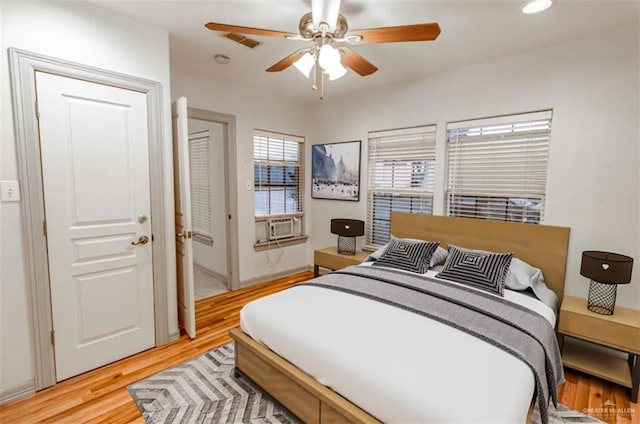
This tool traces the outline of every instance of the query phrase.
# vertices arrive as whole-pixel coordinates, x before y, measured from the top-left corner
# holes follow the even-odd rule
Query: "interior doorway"
[[[201,266],[209,262],[211,274],[217,272],[211,264],[216,262],[223,271],[226,264],[226,289],[237,289],[239,285],[238,234],[237,218],[237,188],[233,182],[237,181],[235,165],[236,159],[235,145],[236,121],[234,116],[189,107],[185,97],[180,97],[172,105],[174,165],[174,190],[178,316],[179,325],[192,338],[196,338],[196,295],[194,277],[194,243],[202,244],[213,248],[217,243],[223,247],[219,256],[199,261]],[[192,195],[191,182],[193,174],[191,168],[193,158],[197,178],[202,177],[204,194],[198,193],[202,206],[203,216],[201,222],[196,222],[196,228],[192,224]],[[215,139],[222,133],[222,165],[216,165],[218,169],[211,170],[210,163],[220,164],[209,159],[219,156],[219,147],[215,147]],[[226,189],[217,194],[211,180],[222,171],[221,185]],[[215,234],[216,220],[211,213],[216,210],[223,220],[218,221],[224,229]],[[202,249],[205,255],[215,254],[215,249]],[[215,125],[204,124],[220,124],[221,128]],[[224,280],[225,274],[219,274]],[[204,121],[197,124],[193,121]]]
[[[189,155],[190,165],[191,219],[193,235],[193,268],[195,295],[196,301],[229,291],[230,287],[228,275],[227,256],[226,205],[228,187],[225,181],[225,130],[224,123],[188,118]]]

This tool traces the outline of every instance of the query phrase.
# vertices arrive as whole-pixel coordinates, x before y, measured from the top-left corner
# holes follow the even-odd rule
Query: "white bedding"
[[[240,323],[244,332],[383,422],[408,423],[442,423],[447,422],[484,423],[524,423],[534,390],[534,376],[526,364],[496,347],[448,326],[402,309],[346,293],[310,286],[292,288],[249,303],[241,310]],[[523,305],[541,314],[554,326],[556,314],[540,301],[517,292],[505,290],[505,298]]]

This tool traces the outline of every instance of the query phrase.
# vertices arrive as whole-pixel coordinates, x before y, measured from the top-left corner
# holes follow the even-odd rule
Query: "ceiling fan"
[[[268,68],[266,72],[278,72],[286,69],[293,65],[308,78],[313,70],[314,78],[313,89],[319,91],[321,99],[323,96],[323,82],[325,73],[331,81],[343,77],[348,67],[363,77],[372,74],[379,69],[349,47],[349,45],[423,41],[431,41],[436,39],[440,33],[439,23],[428,23],[366,29],[353,31],[349,31],[347,20],[340,12],[340,0],[312,0],[312,11],[302,16],[299,23],[299,34],[256,28],[208,22],[205,27],[213,31],[228,32],[289,39],[289,40],[310,41],[313,45],[299,49]]]

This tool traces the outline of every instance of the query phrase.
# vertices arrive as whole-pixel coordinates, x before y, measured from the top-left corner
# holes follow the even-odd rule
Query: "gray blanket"
[[[532,371],[535,377],[536,391],[542,423],[547,424],[547,410],[550,398],[557,407],[556,387],[564,382],[564,376],[559,348],[553,327],[546,319],[537,313],[491,294],[421,276],[386,268],[360,267],[355,266],[331,273],[300,286],[315,286],[344,292],[368,298],[404,309],[430,318],[470,334],[503,350],[523,361]]]

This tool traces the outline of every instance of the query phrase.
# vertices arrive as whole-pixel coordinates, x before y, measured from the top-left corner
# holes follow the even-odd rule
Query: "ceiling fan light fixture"
[[[332,81],[336,80],[342,77],[346,74],[347,70],[342,64],[338,63],[330,69],[327,72],[329,76],[329,80]]]
[[[532,0],[523,6],[522,11],[525,14],[533,14],[541,12],[547,9],[552,6],[553,0]]]
[[[340,61],[340,52],[329,44],[324,44],[320,49],[318,55],[318,61],[320,65],[325,71],[329,71],[337,65],[341,66]]]
[[[315,64],[315,57],[308,52],[295,62],[294,61],[294,66],[307,78],[309,78],[311,72]]]
[[[324,22],[329,26],[328,31],[332,32],[336,29],[336,25],[340,8],[341,0],[312,0],[312,12],[313,22],[316,28],[320,28],[320,24]]]

